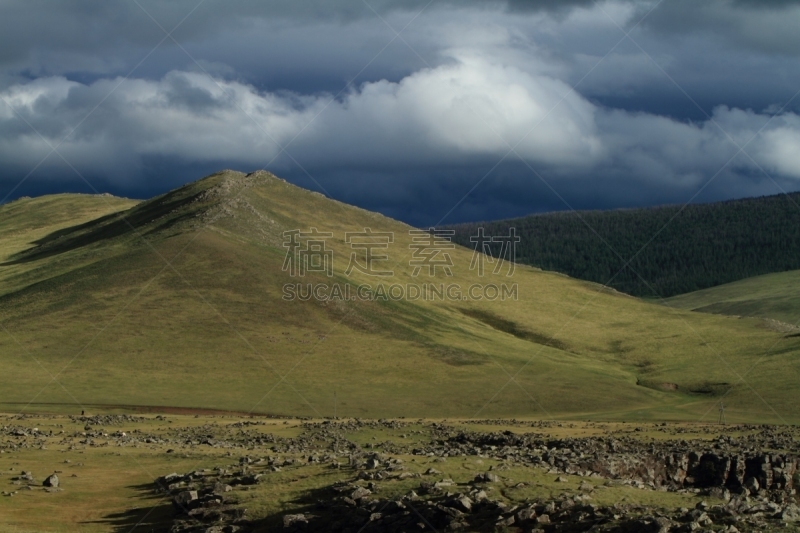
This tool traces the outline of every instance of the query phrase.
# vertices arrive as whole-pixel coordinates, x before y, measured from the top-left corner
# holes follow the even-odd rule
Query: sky
[[[800,3],[774,0],[557,1],[553,0],[275,0],[269,1],[155,0],[0,0],[0,200],[60,192],[103,192],[145,199],[227,167],[246,172],[265,169],[301,186],[418,226],[496,219],[567,209],[606,209],[708,201],[800,191]]]

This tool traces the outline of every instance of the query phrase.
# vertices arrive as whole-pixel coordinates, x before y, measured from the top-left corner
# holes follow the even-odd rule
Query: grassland
[[[349,468],[332,469],[330,461],[312,463],[307,460],[309,452],[274,452],[271,445],[245,444],[260,436],[291,440],[309,434],[302,421],[245,417],[238,415],[170,415],[152,415],[88,426],[85,418],[60,415],[0,416],[0,427],[38,429],[37,436],[14,440],[28,444],[10,448],[6,441],[0,454],[0,529],[17,533],[62,532],[98,533],[105,532],[166,531],[175,514],[169,500],[154,492],[153,480],[168,473],[228,468],[242,457],[278,456],[297,463],[267,474],[267,480],[253,486],[237,486],[230,497],[247,509],[247,516],[265,531],[281,530],[281,515],[304,510],[311,495],[324,486],[355,475]],[[509,463],[495,457],[461,456],[447,458],[419,456],[405,452],[392,455],[404,462],[406,472],[424,475],[380,482],[374,495],[382,498],[399,497],[417,488],[429,467],[439,471],[435,479],[450,478],[457,484],[467,484],[477,473],[493,470],[501,472],[504,482],[488,491],[492,496],[510,504],[578,494],[584,477],[565,475],[562,482],[544,469]],[[640,505],[666,509],[693,508],[699,501],[716,502],[695,492],[661,492],[592,479],[598,488],[591,496],[596,505]],[[412,446],[429,442],[430,423],[442,420],[418,420],[395,430],[386,427],[360,428],[343,431],[340,437],[367,450],[380,452],[393,442]],[[653,425],[576,423],[552,423],[542,435],[560,439],[612,434],[633,436],[645,442],[654,437],[665,438]],[[31,472],[37,481],[56,471],[62,491],[48,494],[40,485],[26,491],[11,481],[23,471]],[[450,427],[471,431],[532,431],[529,423],[521,422],[487,426],[467,420],[449,420]],[[719,428],[696,424],[670,425],[682,439],[712,439]],[[217,446],[206,445],[197,438],[206,433],[215,437]]]
[[[452,249],[453,277],[412,277],[409,226],[307,191],[267,174],[220,173],[137,205],[106,197],[50,198],[10,217],[11,205],[0,208],[1,231],[15,238],[3,251],[0,283],[0,408],[12,412],[55,411],[75,413],[92,406],[160,406],[306,416],[415,417],[531,416],[580,419],[699,420],[715,415],[720,396],[724,396],[730,421],[797,422],[798,339],[768,328],[762,319],[740,319],[668,308],[560,275],[518,265],[511,278],[504,271],[480,277],[469,268],[472,250]],[[283,269],[283,231],[312,228],[332,233],[333,276],[308,275],[302,283],[377,284],[375,278],[356,272],[346,276],[351,251],[344,232],[369,229],[394,233],[384,284],[433,282],[459,285],[464,290],[476,283],[517,283],[518,300],[284,301],[283,284],[294,281]],[[89,204],[81,224],[65,227],[72,209],[65,200]],[[44,210],[56,218],[52,228],[37,225]]]
[[[708,289],[677,296],[667,299],[668,305],[682,309],[688,309],[702,312],[749,317],[757,317],[774,319],[796,327],[800,322],[800,270],[758,276]]]

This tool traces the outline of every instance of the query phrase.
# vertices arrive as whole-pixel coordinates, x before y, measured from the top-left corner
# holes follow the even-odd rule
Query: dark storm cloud
[[[37,164],[37,170],[15,194],[87,189],[88,185],[57,155],[45,156],[60,142],[59,152],[96,188],[132,196],[148,196],[226,166],[250,171],[264,166],[306,187],[323,190],[335,197],[421,225],[461,220],[497,218],[568,207],[583,208],[657,204],[695,199],[709,200],[797,189],[800,182],[800,99],[790,100],[800,87],[797,38],[798,6],[776,2],[520,1],[359,1],[173,2],[47,2],[34,0],[0,5],[0,193],[4,195]],[[174,35],[180,47],[166,37],[151,17]]]
[[[302,25],[320,22],[345,24],[357,20],[399,11],[415,14],[430,6],[431,0],[370,0],[368,4],[361,0],[307,0],[300,2],[293,0],[243,0],[232,3],[195,0],[174,0],[170,2],[151,0],[97,2],[93,0],[6,0],[0,7],[0,35],[3,45],[0,49],[0,60],[5,64],[34,59],[37,52],[61,52],[67,60],[70,54],[90,53],[94,55],[104,48],[123,45],[152,46],[164,37],[157,24],[169,31],[180,24],[176,36],[186,40],[205,39],[234,30],[240,30],[261,20],[280,20],[284,24]],[[542,11],[564,11],[574,6],[592,4],[594,0],[557,1],[553,0],[436,0],[434,8],[445,8],[454,6],[531,12]],[[84,66],[90,66],[93,61],[87,61]]]
[[[183,0],[164,2],[153,0],[95,2],[91,0],[9,0],[0,7],[0,64],[5,70],[0,76],[0,86],[33,77],[62,74],[85,82],[104,76],[125,75],[135,68],[135,76],[158,77],[173,69],[195,65],[164,32],[176,28],[173,37],[202,61],[204,68],[234,76],[241,76],[262,88],[307,91],[332,90],[351,80],[367,63],[371,63],[367,77],[397,79],[421,67],[420,59],[403,46],[394,46],[375,57],[394,35],[378,17],[387,17],[398,30],[420,14],[469,9],[493,12],[564,13],[572,6],[592,3],[578,0],[569,2],[480,0],[371,0],[368,4],[361,0],[330,1],[326,0],[241,1],[231,4],[217,1]],[[415,41],[414,48],[430,61],[435,61],[436,46]]]
[[[764,1],[756,0],[709,0],[701,2],[689,0],[662,1],[645,22],[647,26],[666,35],[683,35],[694,33],[719,39],[740,49],[775,54],[794,56],[800,55],[800,34],[797,30],[800,25],[800,5],[796,2],[773,0]]]

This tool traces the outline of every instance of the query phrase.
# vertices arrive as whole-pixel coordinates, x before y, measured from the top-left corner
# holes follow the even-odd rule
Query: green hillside
[[[704,204],[616,210],[551,213],[493,222],[456,225],[456,241],[471,248],[470,239],[481,225],[488,236],[507,234],[513,226],[521,238],[517,251],[517,260],[523,263],[567,274],[573,277],[608,285],[622,292],[643,297],[667,297],[711,287],[758,275],[800,269],[800,193]]]
[[[764,327],[763,321],[694,313],[649,303],[589,283],[520,265],[510,278],[505,271],[480,277],[470,267],[471,249],[450,249],[453,277],[412,276],[412,238],[406,225],[299,188],[264,172],[248,175],[227,170],[115,213],[123,201],[91,196],[97,218],[42,232],[38,210],[31,206],[23,217],[6,215],[13,204],[0,208],[3,235],[15,235],[16,244],[5,249],[0,276],[0,407],[15,411],[37,409],[76,412],[83,405],[171,406],[310,416],[505,416],[699,419],[725,394],[730,420],[797,421],[796,377],[800,339]],[[333,251],[332,277],[312,272],[300,281],[332,285],[436,283],[456,284],[464,290],[476,283],[517,283],[518,300],[346,300],[285,300],[284,284],[299,281],[284,271],[284,231],[313,229],[334,234],[326,244]],[[355,271],[346,276],[351,250],[344,232],[365,230],[395,234],[384,266],[394,274],[380,280]],[[39,199],[52,217],[71,214],[73,196]],[[766,351],[777,345],[770,357],[752,368]]]
[[[712,288],[673,297],[667,300],[668,305],[678,308],[712,313],[750,317],[759,317],[772,319],[797,327],[800,323],[800,271],[789,271],[750,278]]]

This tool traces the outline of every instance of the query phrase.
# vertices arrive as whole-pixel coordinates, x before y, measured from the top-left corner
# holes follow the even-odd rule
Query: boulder
[[[785,522],[796,522],[800,521],[800,507],[797,505],[792,503],[787,505],[783,510],[780,515],[780,519]]]
[[[746,489],[752,494],[756,494],[760,487],[758,480],[754,477],[750,477],[745,480],[744,487]]]
[[[531,521],[535,519],[536,515],[535,507],[532,505],[519,510],[516,515],[517,521],[524,522]]]
[[[287,528],[294,526],[301,525],[306,525],[308,522],[307,517],[303,514],[287,514],[289,515],[284,515],[283,520],[284,527]]]
[[[461,496],[456,498],[451,502],[450,506],[458,509],[463,512],[468,513],[472,510],[473,502],[469,497],[465,496]]]
[[[230,492],[233,488],[231,486],[221,482],[216,482],[214,485],[213,489],[213,493],[216,494],[222,494],[226,492]]]
[[[363,487],[358,487],[351,493],[350,498],[356,501],[367,496],[371,494],[370,490]]]
[[[174,496],[173,501],[173,505],[180,510],[186,512],[194,506],[198,499],[198,492],[193,490],[191,491],[183,491]]]

